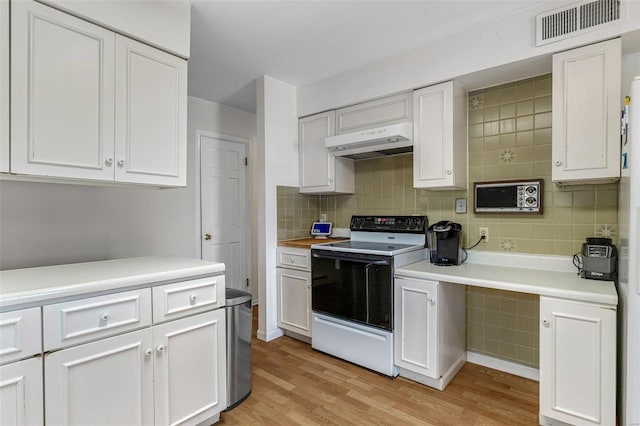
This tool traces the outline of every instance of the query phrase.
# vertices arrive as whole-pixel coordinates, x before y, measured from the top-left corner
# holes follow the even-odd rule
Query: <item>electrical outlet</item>
[[[479,238],[482,238],[484,235],[484,242],[488,242],[489,240],[489,228],[487,227],[480,227],[479,230]]]

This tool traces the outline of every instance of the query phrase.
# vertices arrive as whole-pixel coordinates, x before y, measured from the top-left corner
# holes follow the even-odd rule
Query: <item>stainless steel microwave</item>
[[[543,210],[543,179],[522,181],[518,180],[485,182],[478,182],[474,183],[474,212],[479,213],[535,213],[542,214]]]

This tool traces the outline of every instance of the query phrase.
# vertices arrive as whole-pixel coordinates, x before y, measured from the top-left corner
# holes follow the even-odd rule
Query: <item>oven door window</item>
[[[386,329],[392,331],[392,258],[381,256],[376,256],[369,259],[352,259],[342,256],[334,256],[326,254],[318,255],[316,252],[312,258],[312,307],[314,311]]]

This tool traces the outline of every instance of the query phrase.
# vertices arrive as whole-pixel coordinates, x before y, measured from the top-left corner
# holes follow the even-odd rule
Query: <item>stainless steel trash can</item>
[[[227,410],[231,410],[249,396],[251,391],[251,347],[252,317],[251,294],[239,290],[226,288],[226,333],[227,375],[227,397],[228,405]]]

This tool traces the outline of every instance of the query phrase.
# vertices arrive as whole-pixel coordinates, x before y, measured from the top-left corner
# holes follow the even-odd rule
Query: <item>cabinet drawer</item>
[[[153,289],[153,313],[154,323],[161,322],[215,309],[224,305],[225,299],[225,279],[224,275],[217,276],[198,279],[155,287]]]
[[[44,326],[44,349],[48,350],[80,343],[105,337],[147,326],[151,324],[151,299],[150,288],[88,298],[44,306],[43,310]]]
[[[0,313],[0,363],[8,362],[32,356],[42,351],[41,342],[41,312],[39,307],[33,308],[9,312]]]
[[[277,247],[277,267],[302,270],[307,271],[311,271],[311,261],[310,250],[285,247]]]

